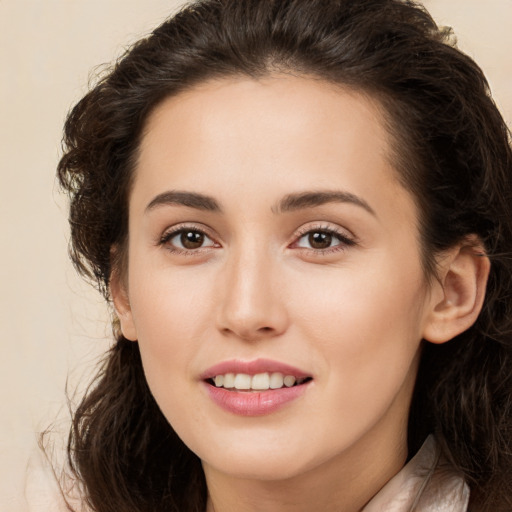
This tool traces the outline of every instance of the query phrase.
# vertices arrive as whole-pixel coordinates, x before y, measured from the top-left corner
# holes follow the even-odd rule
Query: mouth
[[[217,388],[223,388],[227,390],[238,392],[257,392],[295,387],[305,384],[313,379],[308,376],[299,376],[277,372],[263,372],[252,375],[245,373],[231,373],[219,374],[205,380],[206,383]]]
[[[313,375],[298,368],[282,362],[268,359],[258,359],[250,361],[236,360],[237,359],[218,363],[207,370],[200,376],[208,396],[219,407],[232,414],[249,417],[269,415],[297,401],[302,397],[307,394],[313,380]]]

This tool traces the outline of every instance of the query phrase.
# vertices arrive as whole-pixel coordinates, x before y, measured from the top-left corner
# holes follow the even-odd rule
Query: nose
[[[225,263],[224,272],[219,276],[222,281],[219,286],[220,297],[218,311],[218,328],[225,336],[234,336],[247,341],[255,341],[278,336],[286,331],[289,321],[286,305],[283,299],[283,287],[278,278],[279,272],[278,266],[269,255],[254,247],[255,250],[236,255]]]

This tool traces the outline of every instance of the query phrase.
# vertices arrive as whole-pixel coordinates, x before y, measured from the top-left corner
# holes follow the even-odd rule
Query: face
[[[428,317],[429,291],[421,268],[416,211],[411,195],[401,187],[391,163],[389,143],[377,104],[365,96],[312,79],[286,76],[272,76],[259,80],[237,78],[208,82],[163,102],[150,117],[145,128],[130,201],[128,267],[124,281],[113,292],[125,337],[138,341],[148,384],[162,411],[183,441],[203,460],[205,470],[267,480],[297,475],[346,458],[371,460],[382,446],[403,444],[420,343]]]

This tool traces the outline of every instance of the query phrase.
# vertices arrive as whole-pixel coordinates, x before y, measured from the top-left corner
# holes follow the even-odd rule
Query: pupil
[[[202,233],[191,231],[181,233],[181,242],[183,246],[187,249],[195,249],[201,247],[204,241],[204,236]]]
[[[314,232],[309,235],[309,242],[312,248],[319,249],[323,249],[327,248],[331,246],[332,239],[332,235],[328,233]]]

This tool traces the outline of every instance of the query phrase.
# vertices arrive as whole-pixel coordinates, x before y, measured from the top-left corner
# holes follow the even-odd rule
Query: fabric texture
[[[365,507],[362,512],[467,512],[469,496],[469,488],[460,475],[441,457],[439,450],[433,437],[429,436],[419,451],[399,473],[389,481]]]

